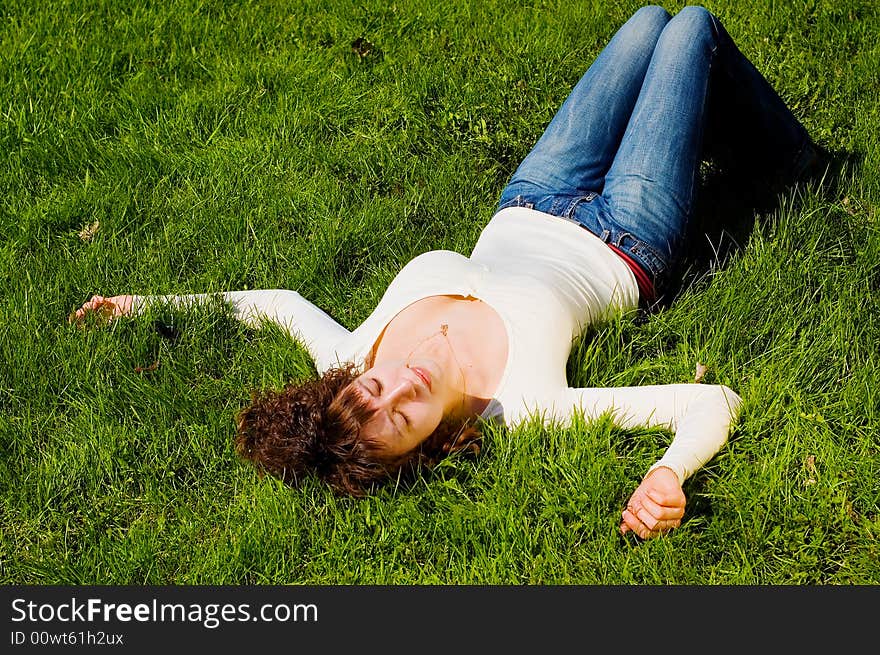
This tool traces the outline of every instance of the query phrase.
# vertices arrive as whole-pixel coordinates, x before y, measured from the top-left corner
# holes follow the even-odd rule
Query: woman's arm
[[[671,469],[682,483],[715,455],[726,442],[732,427],[739,414],[742,402],[741,397],[725,385],[687,384],[652,385],[627,387],[568,389],[561,402],[555,404],[556,414],[582,411],[587,418],[594,418],[609,412],[623,428],[643,426],[668,428],[674,432],[673,440],[661,459],[654,463],[648,473],[661,466]]]
[[[322,371],[338,363],[336,347],[350,332],[295,291],[276,289],[263,290],[232,291],[215,294],[199,294],[150,296],[124,295],[107,298],[95,296],[70,316],[72,320],[81,320],[87,311],[99,311],[110,317],[135,313],[152,304],[170,304],[183,309],[202,302],[213,296],[218,296],[230,305],[236,318],[251,326],[258,327],[264,319],[277,324],[305,347],[314,360],[317,368]]]
[[[672,384],[634,387],[567,389],[562,398],[552,404],[556,418],[570,417],[574,411],[582,411],[585,416],[595,418],[607,412],[611,414],[622,427],[664,427],[674,431],[673,441],[662,457],[652,465],[622,511],[620,533],[634,532],[644,539],[656,536],[679,526],[684,513],[686,499],[681,487],[683,482],[714,456],[726,442],[742,405],[740,396],[724,385]]]

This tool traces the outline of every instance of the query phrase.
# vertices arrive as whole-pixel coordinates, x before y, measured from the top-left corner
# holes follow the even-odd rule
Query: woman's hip
[[[607,199],[597,192],[580,193],[574,194],[549,191],[527,182],[512,182],[502,192],[496,211],[513,206],[526,207],[571,221],[598,237],[622,257],[631,269],[634,262],[642,271],[642,277],[634,270],[642,294],[657,295],[669,282],[669,275],[675,263],[679,245],[684,237],[680,219],[674,211],[668,223],[656,219],[634,222],[628,213],[618,217]],[[645,298],[648,302],[654,298]]]

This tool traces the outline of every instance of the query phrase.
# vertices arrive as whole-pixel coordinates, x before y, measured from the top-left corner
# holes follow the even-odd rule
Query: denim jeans
[[[660,295],[683,247],[693,208],[700,162],[711,155],[727,165],[752,168],[769,177],[794,166],[810,142],[807,133],[769,84],[739,50],[716,17],[699,6],[686,6],[673,17],[662,7],[641,7],[615,34],[571,92],[533,149],[520,164],[501,194],[498,210],[512,205],[526,206],[574,221],[631,257],[647,274]]]

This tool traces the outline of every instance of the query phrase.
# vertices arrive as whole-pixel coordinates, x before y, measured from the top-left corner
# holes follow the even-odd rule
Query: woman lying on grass
[[[384,480],[433,464],[452,451],[477,448],[481,421],[498,420],[510,426],[536,414],[557,425],[580,413],[591,419],[609,411],[622,427],[661,426],[674,430],[673,440],[661,459],[652,465],[623,510],[620,528],[648,539],[680,525],[686,506],[681,484],[724,446],[741,405],[740,397],[726,386],[693,383],[614,388],[569,388],[565,375],[572,344],[587,326],[615,313],[650,306],[667,291],[691,220],[699,163],[710,156],[722,168],[763,176],[767,184],[797,179],[818,157],[808,135],[760,73],[742,55],[715,16],[700,7],[686,7],[674,17],[657,5],[639,9],[598,56],[503,190],[496,213],[483,230],[469,257],[441,249],[412,259],[393,280],[372,315],[350,332],[292,290],[233,291],[222,294],[239,318],[257,324],[265,318],[282,325],[310,351],[321,378],[260,393],[238,414],[237,452],[265,471],[293,484],[314,473],[339,491],[360,496]],[[118,317],[158,301],[185,304],[205,297],[200,295],[94,297],[73,314],[77,320],[94,309]]]

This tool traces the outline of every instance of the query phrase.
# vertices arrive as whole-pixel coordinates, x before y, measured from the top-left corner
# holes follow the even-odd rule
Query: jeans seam
[[[649,272],[656,282],[660,280],[663,273],[668,266],[664,258],[660,256],[655,249],[648,244],[630,235],[634,242],[629,249],[632,253],[639,256],[642,261],[644,261],[649,270]]]
[[[573,218],[579,205],[583,203],[591,203],[599,194],[595,192],[588,192],[588,193],[575,196],[571,199],[563,216],[567,218]]]

